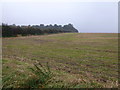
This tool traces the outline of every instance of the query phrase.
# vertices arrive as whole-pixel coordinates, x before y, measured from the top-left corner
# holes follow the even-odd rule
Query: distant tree
[[[43,24],[38,25],[34,25],[30,26],[32,25],[24,26],[16,26],[15,24],[11,25],[9,25],[2,23],[2,36],[5,37],[11,37],[20,35],[24,36],[29,35],[39,35],[47,33],[49,34],[50,33],[56,33],[71,32],[78,32],[73,26],[72,24],[64,25],[63,27],[60,25],[55,24],[53,25],[49,24],[51,25],[46,25],[46,26]]]
[[[44,24],[40,24],[40,27],[44,27]]]

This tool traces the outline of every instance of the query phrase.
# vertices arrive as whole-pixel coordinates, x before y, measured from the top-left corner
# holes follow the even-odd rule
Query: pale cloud
[[[2,2],[119,2],[119,0],[2,0]]]

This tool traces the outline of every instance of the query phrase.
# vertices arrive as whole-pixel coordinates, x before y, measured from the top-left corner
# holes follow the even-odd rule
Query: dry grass
[[[52,71],[54,74],[54,80],[50,83],[44,87],[47,88],[66,88],[70,87],[77,88],[94,88],[92,87],[101,88],[117,88],[118,86],[118,34],[114,33],[67,33],[63,34],[44,35],[40,36],[34,36],[7,38],[3,38],[3,78],[4,78],[10,74],[12,74],[13,78],[9,81],[8,85],[15,87],[19,86],[19,84],[23,83],[32,73],[28,68],[33,66],[34,63],[38,61],[44,65],[45,65],[46,62],[49,62],[50,67]],[[11,84],[11,83],[15,81],[19,83],[15,83]]]

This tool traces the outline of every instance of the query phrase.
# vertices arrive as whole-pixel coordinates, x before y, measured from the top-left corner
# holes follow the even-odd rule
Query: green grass
[[[100,88],[114,88],[118,87],[118,34],[112,33],[107,34],[105,33],[66,33],[62,34],[55,34],[49,35],[33,36],[19,37],[7,38],[3,38],[3,79],[9,77],[9,74],[11,78],[8,82],[7,80],[7,85],[4,87],[19,87],[28,80],[32,78],[29,77],[34,73],[28,68],[33,68],[35,63],[40,62],[44,67],[46,64],[46,62],[49,62],[49,66],[52,72],[54,77],[53,78],[48,84],[43,87],[46,88],[95,88],[93,87]]]

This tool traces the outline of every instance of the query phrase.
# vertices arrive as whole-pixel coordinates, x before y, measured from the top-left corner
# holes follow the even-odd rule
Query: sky
[[[55,25],[53,24],[64,25],[70,23],[80,32],[86,33],[87,32],[92,33],[90,32],[107,33],[117,33],[118,31],[118,4],[117,0],[103,0],[83,0],[60,0],[19,0],[6,0],[2,1],[2,21],[3,23],[21,25],[31,25],[35,24],[40,25],[38,24],[43,24],[47,25],[50,24]]]

